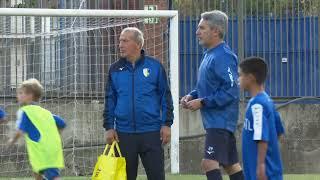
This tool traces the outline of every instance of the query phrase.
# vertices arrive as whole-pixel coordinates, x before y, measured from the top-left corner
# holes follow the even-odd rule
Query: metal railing
[[[266,89],[273,98],[291,98],[309,96],[320,97],[320,75],[319,52],[320,45],[319,31],[319,23],[320,1],[313,0],[303,1],[288,0],[280,1],[268,0],[264,1],[250,0],[210,0],[212,1],[202,0],[189,1],[187,0],[173,0],[172,8],[179,10],[180,14],[180,76],[181,83],[180,96],[184,95],[192,90],[195,86],[197,75],[197,70],[202,58],[202,48],[198,45],[195,34],[197,24],[202,12],[217,9],[224,11],[229,15],[229,26],[227,35],[225,40],[238,56],[239,61],[246,57],[253,56],[260,56],[265,58],[269,66],[269,75],[266,85]]]
[[[202,56],[202,49],[198,44],[195,34],[198,21],[202,12],[218,9],[227,13],[229,17],[229,22],[228,33],[225,40],[238,56],[240,60],[249,56],[259,56],[263,57],[267,60],[269,67],[269,77],[266,84],[266,89],[272,97],[289,98],[309,96],[320,97],[320,67],[319,58],[320,40],[319,35],[320,31],[319,26],[320,1],[316,0],[284,0],[280,1],[270,0],[261,1],[257,0],[165,0],[158,1],[154,0],[137,0],[133,1],[123,0],[112,0],[108,1],[98,0],[88,1],[84,0],[80,1],[55,0],[48,2],[44,2],[36,0],[14,0],[10,1],[2,1],[0,5],[3,7],[24,7],[57,8],[96,9],[143,9],[145,5],[156,5],[158,9],[167,9],[169,8],[179,10],[180,18],[180,93],[180,97],[191,91],[195,86],[198,69]]]

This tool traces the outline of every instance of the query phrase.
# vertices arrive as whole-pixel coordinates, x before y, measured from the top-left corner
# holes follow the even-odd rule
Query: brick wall
[[[167,56],[168,48],[168,18],[161,18],[159,23],[151,25],[152,24],[146,25],[145,24],[144,30],[146,42],[145,43],[145,49],[151,54],[160,60],[163,64],[167,64],[167,60],[168,54]],[[158,6],[158,10],[167,10],[168,8],[168,1],[166,0],[145,0],[144,4],[147,5],[156,5]]]
[[[144,26],[140,23],[128,25],[131,26],[136,26],[140,28],[144,32],[145,40],[145,44],[144,48],[149,55],[154,56],[158,59],[165,64],[167,64],[168,40],[168,18],[161,18],[159,24],[145,24]],[[129,10],[138,9],[144,9],[144,5],[157,5],[158,10],[168,10],[168,0],[114,0],[112,1],[101,1],[96,4],[94,3],[89,5],[89,8],[96,8],[98,7],[102,9],[131,9]],[[127,26],[118,27],[113,29],[116,35],[119,36],[122,29]],[[118,43],[118,37],[115,37],[114,42],[117,47]],[[104,42],[108,42],[108,39]],[[105,37],[106,39],[110,37]]]
[[[168,69],[168,18],[161,18],[158,24],[145,24],[140,22],[127,25],[115,26],[108,28],[99,30],[99,32],[92,32],[92,34],[96,34],[103,33],[102,39],[103,38],[102,44],[104,51],[102,59],[101,66],[97,67],[103,72],[108,72],[109,67],[111,63],[115,62],[118,58],[118,54],[119,37],[122,29],[128,26],[135,26],[140,28],[144,32],[145,42],[144,48],[148,56],[149,55],[155,57],[162,62],[165,68]],[[145,0],[142,5],[142,0],[115,0],[113,1],[108,1],[92,2],[91,0],[89,5],[88,3],[88,9],[97,9],[98,6],[100,10],[101,9],[144,9],[144,5],[157,5],[159,10],[164,10],[168,9],[168,0]],[[96,41],[92,41],[91,47],[94,48],[99,45]],[[91,60],[88,62],[96,62],[96,56],[90,56]],[[105,82],[105,78],[101,78],[103,83]],[[105,73],[102,73],[102,76],[105,77]],[[118,22],[121,19],[117,19]]]

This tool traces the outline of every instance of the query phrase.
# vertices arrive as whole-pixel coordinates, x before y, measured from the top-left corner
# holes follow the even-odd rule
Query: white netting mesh
[[[6,142],[15,128],[16,112],[18,108],[15,98],[16,88],[23,80],[30,78],[39,78],[45,89],[42,105],[65,119],[68,126],[63,133],[63,137],[66,167],[63,174],[74,175],[89,175],[93,171],[93,166],[105,143],[102,125],[102,119],[105,85],[109,66],[118,59],[118,39],[121,31],[124,27],[131,26],[139,27],[145,33],[145,49],[148,55],[154,56],[162,62],[168,71],[168,41],[169,37],[168,30],[168,18],[160,18],[157,24],[146,24],[151,21],[141,18],[107,18],[98,17],[94,18],[82,17],[42,17],[0,16],[0,106],[8,112],[9,124],[1,125],[0,132],[0,177],[30,176],[31,172],[26,155],[26,151],[23,141],[11,148],[6,147]]]

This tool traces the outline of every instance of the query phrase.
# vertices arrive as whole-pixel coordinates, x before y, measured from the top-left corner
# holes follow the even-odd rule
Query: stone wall
[[[280,109],[279,109],[286,131],[286,136],[284,144],[281,144],[281,150],[285,173],[291,173],[289,174],[300,173],[304,174],[307,173],[320,173],[320,130],[319,132],[320,124],[320,104],[291,104]],[[199,165],[202,159],[204,144],[204,137],[198,137],[185,140],[181,142],[181,171],[184,173],[201,173]],[[203,129],[199,128],[201,124],[201,119],[199,113],[191,113],[190,111],[182,110],[181,112],[182,116],[181,123],[181,132],[183,136],[203,133]],[[241,132],[243,121],[243,112],[244,114],[246,104],[240,104],[240,119],[237,132],[236,133],[239,155],[241,155],[240,151],[241,149]]]
[[[96,101],[85,101],[79,100],[75,101],[66,100],[64,101],[43,103],[43,105],[66,120],[68,126],[62,134],[64,144],[66,168],[63,174],[74,175],[87,175],[91,173],[97,158],[102,152],[105,144],[104,131],[102,125],[102,121],[103,103]],[[320,133],[319,129],[320,125],[320,104],[291,104],[279,110],[286,128],[286,136],[285,143],[281,145],[284,168],[286,173],[320,173]],[[0,176],[23,176],[30,173],[30,169],[27,159],[23,140],[21,138],[18,145],[8,148],[5,143],[15,130],[15,112],[18,107],[14,105],[6,107],[8,115],[9,122],[0,126],[0,141],[2,142],[0,146],[1,153],[0,160]],[[203,136],[180,140],[180,165],[182,173],[195,174],[201,173],[200,164],[203,154],[204,140]],[[200,134],[204,132],[199,112],[192,112],[185,110],[181,110],[180,132],[182,137]],[[166,170],[170,173],[170,146],[165,146],[166,166]],[[238,149],[241,149],[240,131],[242,128],[242,120],[240,120],[236,136],[238,140]],[[241,118],[246,104],[241,104]],[[143,169],[140,165],[139,172],[144,173]]]

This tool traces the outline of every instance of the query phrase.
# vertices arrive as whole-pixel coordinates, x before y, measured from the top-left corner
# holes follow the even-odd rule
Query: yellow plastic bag
[[[110,149],[109,148],[110,145],[107,144],[102,155],[99,156],[92,176],[92,180],[127,180],[126,169],[126,162],[124,156],[123,158],[118,144],[115,140],[115,142],[113,142],[111,146]],[[115,151],[115,147],[117,149],[119,156],[120,157],[116,157]],[[106,153],[108,149],[109,149],[107,156]]]

